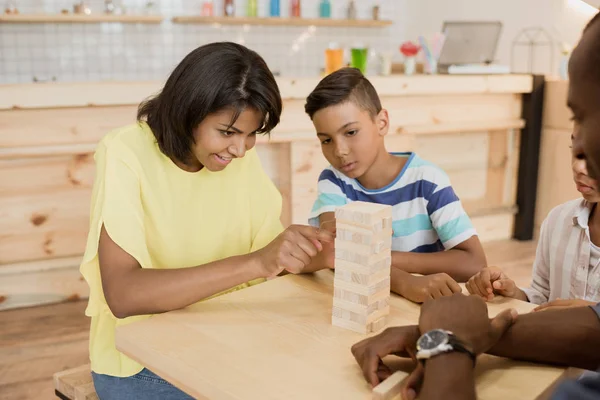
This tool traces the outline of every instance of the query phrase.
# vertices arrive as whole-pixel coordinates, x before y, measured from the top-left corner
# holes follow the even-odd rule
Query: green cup
[[[366,74],[368,55],[368,48],[351,48],[351,66],[360,70],[363,75]]]

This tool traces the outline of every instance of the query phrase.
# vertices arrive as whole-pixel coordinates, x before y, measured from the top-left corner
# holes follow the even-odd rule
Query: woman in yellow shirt
[[[89,237],[80,270],[91,288],[86,315],[91,317],[90,356],[95,388],[100,399],[180,399],[188,396],[115,349],[115,327],[153,314],[178,309],[210,297],[256,284],[285,271],[294,273],[313,272],[322,266],[323,244],[331,242],[332,235],[308,226],[292,226],[284,231],[280,222],[281,196],[263,170],[254,147],[257,134],[269,133],[280,121],[282,102],[276,81],[262,58],[251,50],[233,43],[213,43],[194,50],[175,68],[160,93],[140,105],[137,123],[113,131],[100,141],[95,156],[97,170],[92,197]]]

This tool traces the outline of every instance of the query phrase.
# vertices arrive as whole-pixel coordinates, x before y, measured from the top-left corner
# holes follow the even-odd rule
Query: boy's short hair
[[[588,23],[585,27],[583,31],[585,33],[590,27],[591,26],[599,20],[600,20],[600,12],[598,13],[596,13],[596,14]]]
[[[382,109],[381,103],[378,95],[374,87],[364,75],[357,68],[343,68],[332,73],[320,81],[318,85],[307,98],[305,106],[305,111],[312,120],[315,113],[322,109],[350,101],[369,113],[374,119]]]

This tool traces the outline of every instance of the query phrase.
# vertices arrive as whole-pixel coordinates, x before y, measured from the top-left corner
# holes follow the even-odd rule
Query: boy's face
[[[577,123],[575,123],[575,128],[572,137],[572,165],[573,179],[576,185],[577,189],[582,195],[584,199],[592,203],[596,203],[600,202],[600,194],[598,191],[598,182],[589,176],[586,163],[585,156],[577,150],[575,145],[580,135],[579,132],[579,127]]]
[[[600,66],[599,62],[600,54],[600,20],[589,27],[583,35],[579,44],[573,52],[569,65],[569,87],[568,104],[573,113],[575,123],[578,125],[578,133],[573,142],[573,151],[586,161],[587,170],[592,178],[600,178]]]
[[[380,151],[385,151],[383,144],[384,137],[388,130],[388,120],[387,111],[383,110],[373,119],[368,111],[362,109],[351,101],[325,108],[318,111],[313,115],[313,123],[316,129],[318,138],[321,142],[322,152],[332,166],[351,178],[357,179],[363,176],[375,162]]]

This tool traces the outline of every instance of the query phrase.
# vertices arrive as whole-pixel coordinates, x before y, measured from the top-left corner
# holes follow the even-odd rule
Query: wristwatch
[[[456,351],[468,354],[473,360],[474,363],[476,359],[476,355],[466,348],[456,337],[451,331],[439,329],[434,329],[423,334],[417,341],[417,354],[416,356],[418,360],[425,360],[440,354]]]

